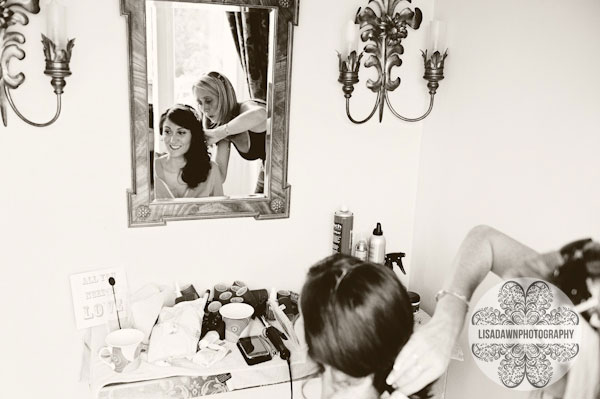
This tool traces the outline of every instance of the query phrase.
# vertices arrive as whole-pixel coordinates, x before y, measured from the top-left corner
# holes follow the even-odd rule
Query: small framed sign
[[[123,268],[110,268],[72,275],[70,278],[74,310],[77,328],[81,329],[103,324],[113,319],[117,319],[117,310],[120,316],[124,313],[128,289],[125,271]],[[114,281],[114,287],[109,282],[111,276]]]

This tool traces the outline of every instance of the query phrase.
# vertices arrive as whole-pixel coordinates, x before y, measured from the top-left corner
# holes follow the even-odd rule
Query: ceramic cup
[[[229,303],[221,307],[219,311],[225,324],[225,340],[231,342],[236,343],[239,339],[240,335],[249,324],[250,318],[254,312],[254,309],[249,305],[245,303]]]
[[[141,343],[144,338],[144,333],[136,329],[127,328],[113,331],[108,334],[105,340],[107,346],[103,347],[99,350],[99,356],[101,360],[107,364],[116,372],[121,373],[135,370],[140,364]]]

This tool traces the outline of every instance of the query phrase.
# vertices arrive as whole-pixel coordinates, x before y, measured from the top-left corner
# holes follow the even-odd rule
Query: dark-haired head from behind
[[[301,295],[301,308],[304,320],[305,334],[311,358],[322,365],[327,365],[351,377],[358,378],[372,376],[374,389],[379,394],[393,389],[385,383],[386,377],[392,370],[396,357],[413,332],[413,315],[407,291],[393,272],[385,266],[362,261],[347,255],[335,254],[314,265],[309,271]],[[427,397],[422,391],[414,397]]]
[[[191,141],[189,150],[185,153],[184,157],[186,161],[186,165],[181,169],[182,173],[181,178],[190,188],[194,188],[207,179],[211,166],[210,154],[209,154],[202,123],[198,118],[196,111],[190,106],[182,104],[176,104],[161,115],[159,128],[162,136],[164,123],[167,119],[176,124],[191,131]]]

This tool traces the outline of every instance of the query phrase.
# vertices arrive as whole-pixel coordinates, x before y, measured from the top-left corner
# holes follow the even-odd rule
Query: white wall
[[[412,265],[411,287],[423,293],[425,310],[433,310],[433,296],[448,274],[450,263],[462,238],[469,228],[480,223],[490,224],[541,251],[554,249],[572,239],[587,236],[600,237],[600,211],[598,207],[600,173],[598,125],[600,121],[600,76],[595,71],[600,59],[600,3],[595,0],[562,1],[550,0],[510,0],[501,2],[486,0],[436,1],[436,16],[448,22],[448,56],[445,77],[438,97],[443,103],[425,123],[421,146],[419,178]],[[475,366],[463,335],[462,343],[466,359],[465,363],[453,363],[449,374],[448,399],[482,397],[492,398],[522,397],[490,382]]]
[[[355,212],[356,229],[368,233],[377,221],[381,221],[391,250],[411,249],[419,148],[422,124],[409,125],[393,120],[388,112],[383,124],[352,125],[344,116],[344,100],[337,78],[337,58],[334,52],[346,22],[365,1],[353,0],[340,7],[339,1],[301,0],[299,24],[294,39],[290,126],[289,181],[292,186],[291,218],[282,220],[231,219],[173,222],[164,227],[127,229],[126,189],[131,188],[128,77],[126,30],[118,0],[78,0],[68,2],[71,36],[77,38],[64,98],[64,110],[58,122],[46,129],[29,128],[9,110],[8,128],[0,128],[0,167],[3,172],[0,206],[3,215],[0,251],[4,274],[0,281],[0,298],[3,304],[0,349],[3,359],[0,366],[3,396],[67,398],[86,398],[86,386],[77,382],[80,363],[82,332],[75,330],[69,283],[70,274],[106,267],[125,267],[132,290],[148,282],[197,281],[203,288],[223,280],[244,279],[251,287],[273,286],[299,290],[308,266],[331,251],[332,213],[344,202]],[[24,85],[14,93],[23,113],[39,120],[48,117],[54,105],[48,78],[42,75],[43,61],[39,33],[43,28],[43,16],[33,16],[25,31],[28,38],[26,59],[13,65],[28,76]],[[415,114],[426,104],[417,43],[425,37],[420,31],[407,51],[402,71],[405,78],[397,96],[411,100]],[[365,114],[372,98],[368,96],[362,102],[352,103],[353,109]],[[419,5],[430,16],[433,2],[428,0]]]

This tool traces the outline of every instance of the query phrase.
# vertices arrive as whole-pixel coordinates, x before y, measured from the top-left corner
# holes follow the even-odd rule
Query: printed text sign
[[[117,281],[114,287],[118,311],[121,313],[124,308],[123,304],[127,293],[127,284],[125,272],[122,268],[111,268],[72,275],[70,278],[75,316],[77,328],[80,329],[91,327],[105,323],[110,319],[116,318],[115,309],[115,300],[113,296],[113,289],[108,281],[111,276]]]

